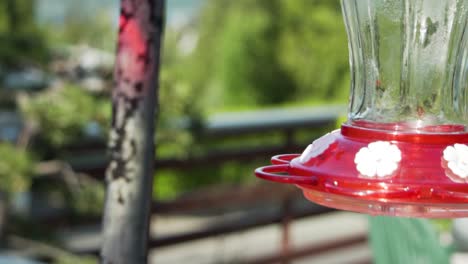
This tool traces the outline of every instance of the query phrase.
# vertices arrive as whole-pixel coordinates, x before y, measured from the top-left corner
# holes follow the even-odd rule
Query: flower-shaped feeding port
[[[323,136],[316,140],[311,144],[307,146],[307,147],[304,151],[299,158],[299,161],[304,164],[313,159],[319,156],[324,153],[327,149],[329,149],[332,144],[336,142],[336,138],[333,136],[336,131],[336,130]]]
[[[397,169],[401,160],[401,152],[397,146],[389,142],[383,141],[377,141],[371,143],[366,147],[361,148],[355,157],[354,161],[357,169],[362,176],[372,178],[377,177],[381,178],[391,176]]]
[[[443,152],[443,161],[442,163],[445,168],[446,166],[446,173],[449,178],[458,182],[466,182],[468,179],[468,146],[464,144],[455,144],[452,146],[448,146]]]

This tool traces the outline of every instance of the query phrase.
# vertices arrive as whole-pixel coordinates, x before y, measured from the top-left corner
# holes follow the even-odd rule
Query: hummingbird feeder
[[[348,36],[351,73],[351,91],[347,121],[339,129],[327,134],[311,143],[302,154],[279,155],[272,158],[272,165],[256,169],[256,176],[275,182],[296,184],[309,200],[325,206],[375,215],[383,215],[417,217],[468,217],[468,94],[468,0],[342,0],[341,4]]]

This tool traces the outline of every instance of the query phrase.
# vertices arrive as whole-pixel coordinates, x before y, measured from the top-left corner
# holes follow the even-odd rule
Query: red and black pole
[[[101,252],[101,263],[109,264],[128,263],[147,263],[147,244],[149,232],[150,210],[153,183],[155,150],[154,136],[158,102],[158,87],[161,47],[164,23],[164,0],[121,0],[121,6],[117,50],[114,75],[114,85],[112,95],[112,124],[109,142],[110,161],[106,173],[107,190],[103,221],[103,242]]]

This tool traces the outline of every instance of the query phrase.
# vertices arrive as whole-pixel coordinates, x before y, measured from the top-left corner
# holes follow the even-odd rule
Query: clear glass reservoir
[[[342,0],[342,7],[349,40],[350,60],[352,80],[348,123],[353,126],[421,133],[456,133],[465,132],[468,119],[468,96],[467,92],[468,70],[468,37],[467,28],[468,0]]]

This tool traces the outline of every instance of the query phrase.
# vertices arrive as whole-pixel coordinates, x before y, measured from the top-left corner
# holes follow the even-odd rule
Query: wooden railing
[[[250,215],[229,222],[213,223],[206,227],[188,232],[151,238],[149,244],[150,248],[160,248],[205,238],[213,237],[246,230],[271,224],[279,223],[282,227],[282,251],[269,256],[260,256],[256,259],[250,259],[247,263],[272,263],[281,262],[286,263],[290,260],[364,242],[367,238],[363,235],[335,241],[331,243],[295,249],[289,245],[289,225],[296,219],[331,212],[331,209],[311,204],[306,207],[298,207],[293,205],[299,201],[303,200],[301,192],[292,186],[264,182],[260,181],[257,185],[246,187],[217,188],[195,193],[169,201],[153,201],[153,214],[158,215],[190,212],[204,210],[219,210],[232,207],[247,207],[253,204],[269,202],[275,204],[277,209],[274,213]],[[270,156],[281,153],[298,153],[310,142],[299,142],[295,136],[296,132],[303,129],[320,130],[333,129],[345,111],[344,106],[324,106],[326,107],[274,110],[270,110],[217,115],[208,119],[202,127],[201,136],[207,138],[219,138],[279,131],[285,135],[281,144],[249,148],[209,151],[199,156],[193,156],[181,159],[175,158],[155,160],[156,168],[168,168],[189,170],[195,166],[207,166],[228,161],[248,161],[254,159],[264,159],[268,165]],[[78,155],[88,157],[89,162],[79,162],[69,161],[74,171],[90,174],[102,179],[107,162],[105,155],[104,144],[94,144],[94,148],[73,149]],[[97,254],[99,250],[99,245],[91,245],[76,251],[81,254]],[[43,174],[55,174],[53,167],[43,164],[37,168]],[[42,219],[47,223],[60,223],[61,217]],[[99,218],[91,218],[86,223],[99,223]]]

